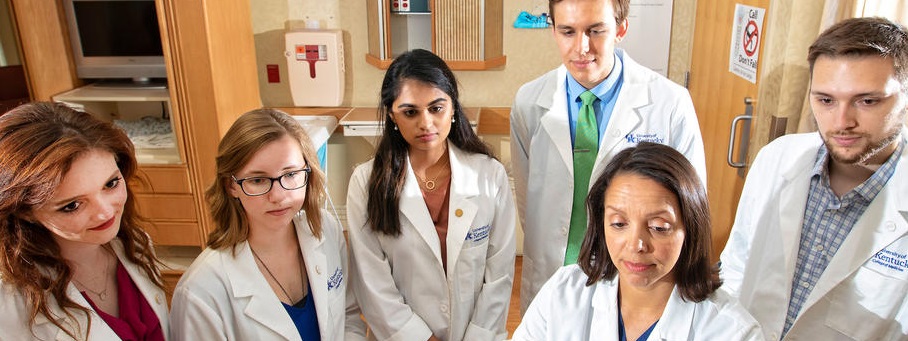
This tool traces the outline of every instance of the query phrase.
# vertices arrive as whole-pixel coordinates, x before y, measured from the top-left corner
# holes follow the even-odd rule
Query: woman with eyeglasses
[[[260,109],[242,114],[220,141],[216,162],[217,176],[205,194],[216,228],[209,234],[207,246],[181,278],[174,292],[171,316],[173,339],[178,340],[338,340],[364,339],[364,326],[348,283],[347,250],[340,223],[321,208],[325,195],[325,178],[317,163],[316,151],[303,129],[291,116],[273,109]]]
[[[348,232],[356,271],[351,281],[371,330],[379,340],[418,340],[467,341],[500,340],[507,338],[506,319],[510,299],[515,256],[515,209],[506,171],[472,129],[459,100],[456,78],[443,60],[429,51],[416,49],[400,55],[389,66],[382,85],[380,111],[384,129],[373,160],[357,167],[350,181],[347,198]]]

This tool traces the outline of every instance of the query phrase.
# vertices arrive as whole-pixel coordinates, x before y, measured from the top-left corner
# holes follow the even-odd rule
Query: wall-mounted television
[[[166,72],[160,32],[154,0],[63,0],[78,78],[131,79],[137,83],[148,83],[153,79],[161,79],[166,77]]]

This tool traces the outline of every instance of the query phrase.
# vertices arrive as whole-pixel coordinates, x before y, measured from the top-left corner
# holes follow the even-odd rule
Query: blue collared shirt
[[[574,144],[576,132],[577,118],[582,103],[579,97],[582,93],[588,90],[592,91],[598,98],[593,105],[597,121],[599,132],[599,138],[597,142],[601,144],[602,138],[615,105],[620,89],[623,84],[623,62],[618,53],[615,53],[613,68],[608,77],[592,89],[586,89],[581,85],[568,73],[566,79],[566,89],[568,108],[568,115],[572,146]]]
[[[788,310],[782,336],[788,332],[808,297],[831,260],[856,223],[874,199],[882,190],[893,174],[906,142],[904,137],[900,137],[901,142],[895,151],[889,158],[872,176],[840,198],[830,188],[828,169],[829,157],[825,145],[820,147],[813,170],[804,215],[804,220],[795,267]]]

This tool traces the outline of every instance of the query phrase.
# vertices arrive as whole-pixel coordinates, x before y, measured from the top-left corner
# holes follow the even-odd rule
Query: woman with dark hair
[[[357,167],[350,181],[347,199],[348,228],[356,275],[352,281],[366,320],[377,339],[424,340],[499,340],[507,337],[505,325],[511,290],[515,252],[515,208],[505,169],[473,131],[459,101],[457,86],[453,73],[439,57],[426,50],[413,50],[395,58],[385,75],[381,91],[380,117],[384,122],[384,129],[373,160]]]
[[[68,339],[89,340],[164,340],[169,331],[163,284],[149,238],[142,228],[135,200],[126,182],[134,180],[137,167],[133,145],[123,131],[90,115],[59,104],[38,102],[18,106],[0,117],[0,317],[0,339],[21,340],[29,339],[52,340]]]
[[[325,195],[325,176],[318,166],[317,152],[302,126],[286,113],[272,109],[258,109],[243,114],[235,121],[219,143],[216,161],[217,175],[205,194],[216,227],[208,236],[207,246],[181,278],[174,292],[172,318],[174,340],[350,340],[365,339],[365,329],[351,289],[347,285],[348,271],[346,245],[340,223],[321,208]]]
[[[514,340],[589,340],[591,335],[608,340],[662,340],[668,338],[680,340],[763,340],[759,324],[736,301],[717,289],[721,284],[718,268],[710,264],[711,226],[706,192],[695,170],[682,154],[665,145],[644,142],[615,155],[590,190],[587,205],[590,223],[581,247],[578,264],[562,267],[543,287],[530,306],[514,335]]]

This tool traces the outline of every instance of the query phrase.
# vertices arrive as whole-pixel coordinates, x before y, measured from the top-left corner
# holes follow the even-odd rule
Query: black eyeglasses
[[[308,182],[308,178],[312,168],[303,168],[305,169],[294,170],[273,178],[272,177],[256,176],[241,179],[237,179],[232,175],[231,177],[234,182],[239,185],[244,193],[249,196],[259,196],[268,193],[272,188],[274,182],[278,182],[283,189],[290,190],[295,190],[306,186]]]

